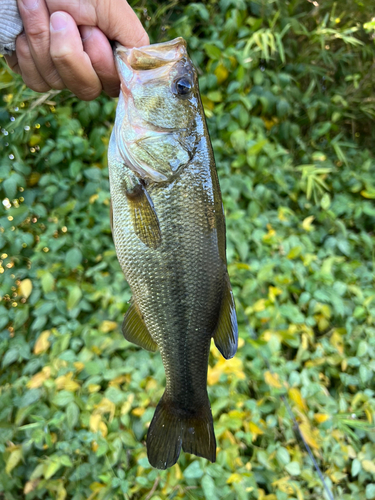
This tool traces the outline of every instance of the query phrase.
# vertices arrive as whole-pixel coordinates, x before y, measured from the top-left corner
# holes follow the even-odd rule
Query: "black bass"
[[[185,40],[178,38],[169,42],[131,49],[116,45],[115,58],[121,82],[121,89],[115,123],[109,146],[109,166],[112,212],[112,230],[118,259],[134,296],[125,316],[122,329],[127,340],[151,351],[160,350],[166,375],[166,389],[157,407],[147,434],[147,451],[150,465],[163,470],[176,463],[181,450],[216,461],[216,445],[211,410],[206,387],[209,351],[212,336],[217,347],[226,359],[233,357],[237,348],[238,335],[235,305],[227,271],[225,248],[225,223],[220,190],[213,154],[200,97],[196,72],[187,54]]]

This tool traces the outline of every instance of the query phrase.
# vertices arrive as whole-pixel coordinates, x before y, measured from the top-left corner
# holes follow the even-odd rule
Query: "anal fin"
[[[126,312],[122,326],[122,331],[124,336],[126,340],[139,346],[147,350],[152,352],[156,351],[158,346],[152,338],[141,316],[136,303],[132,301],[131,305],[127,312]]]
[[[227,274],[224,282],[224,286],[221,307],[217,324],[213,336],[215,344],[225,359],[229,359],[233,357],[237,351],[238,341],[238,329],[235,305],[233,294],[230,283],[228,274]]]
[[[133,225],[133,228],[136,234],[143,243],[150,248],[155,249],[161,244],[161,233],[159,223],[152,201],[145,188],[142,184],[137,184],[131,191],[127,191],[126,195],[129,203]]]

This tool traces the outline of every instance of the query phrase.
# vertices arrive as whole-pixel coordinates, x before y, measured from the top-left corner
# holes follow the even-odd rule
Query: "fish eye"
[[[190,93],[192,89],[193,85],[191,80],[185,77],[183,77],[176,81],[175,86],[177,94],[184,96]]]

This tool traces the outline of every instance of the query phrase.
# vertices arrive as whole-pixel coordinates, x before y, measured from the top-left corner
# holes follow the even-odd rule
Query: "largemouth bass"
[[[238,333],[235,306],[226,266],[225,241],[225,223],[220,190],[213,154],[200,97],[196,72],[186,50],[186,43],[181,37],[169,42],[131,49],[116,45],[115,58],[121,82],[121,89],[115,123],[109,146],[109,166],[112,214],[112,230],[118,259],[133,294],[131,304],[125,316],[122,328],[126,340],[151,351],[159,348],[166,374],[166,389],[157,407],[147,434],[147,451],[150,465],[163,470],[176,463],[181,450],[216,461],[216,445],[211,410],[206,387],[208,363],[211,338],[226,359],[233,357],[237,348]]]

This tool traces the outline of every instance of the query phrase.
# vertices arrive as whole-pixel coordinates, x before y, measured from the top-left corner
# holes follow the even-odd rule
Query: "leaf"
[[[282,384],[280,383],[279,376],[277,373],[271,373],[270,371],[266,371],[264,374],[264,378],[266,383],[271,387],[276,388],[282,388]]]
[[[51,334],[50,330],[46,330],[41,333],[36,342],[34,348],[34,354],[38,355],[47,351],[50,346],[49,338]]]
[[[25,298],[27,299],[30,295],[32,291],[33,288],[32,283],[30,279],[26,279],[22,280],[19,286],[19,294],[20,294]]]
[[[41,397],[41,391],[38,389],[28,389],[21,398],[19,404],[17,405],[21,408],[22,408],[30,406],[38,401]]]
[[[11,452],[6,462],[6,465],[5,470],[8,475],[11,475],[11,471],[17,466],[22,459],[23,455],[22,450],[21,448],[17,448],[12,451]]]
[[[82,292],[79,286],[75,285],[76,286],[71,287],[69,293],[67,301],[67,306],[68,310],[72,310],[73,308],[77,306],[82,296]]]
[[[363,460],[361,463],[362,469],[374,475],[375,475],[375,463],[371,460]]]
[[[291,462],[285,466],[285,468],[290,475],[295,476],[299,476],[301,473],[301,469],[299,463],[295,461],[293,461]]]
[[[243,477],[240,474],[236,473],[232,473],[228,478],[226,482],[227,484],[240,483],[243,481]]]
[[[204,46],[204,48],[208,56],[212,59],[218,59],[221,57],[222,53],[220,49],[216,46],[212,44],[206,43]]]
[[[314,216],[310,216],[306,218],[305,218],[302,223],[302,226],[305,231],[310,232],[312,229],[313,228],[312,223],[314,221],[315,217]]]
[[[216,494],[214,481],[212,477],[206,474],[205,474],[201,480],[201,484],[205,498],[208,500],[214,500],[218,498]]]
[[[51,457],[45,466],[44,472],[44,476],[47,480],[51,478],[62,466],[63,465],[59,457]]]
[[[268,142],[267,139],[262,139],[250,147],[247,151],[247,155],[250,156],[259,154],[267,143]]]
[[[71,248],[66,254],[65,258],[65,262],[66,266],[70,269],[76,269],[81,262],[82,260],[82,255],[81,251],[77,248]]]
[[[2,366],[3,368],[8,366],[18,360],[19,356],[19,352],[18,348],[11,348],[13,349],[9,349],[5,354],[2,361]]]
[[[278,448],[276,455],[278,461],[282,466],[286,466],[287,465],[290,463],[290,457],[289,453],[287,449],[283,447],[279,447],[281,448]]]
[[[103,333],[107,333],[117,329],[118,325],[118,323],[113,321],[105,320],[100,324],[99,328]]]
[[[41,279],[42,288],[44,292],[44,293],[48,293],[52,291],[54,289],[54,285],[55,281],[53,276],[52,274],[48,272],[44,272]]]
[[[199,462],[195,460],[185,469],[184,473],[184,477],[187,479],[197,479],[202,477],[203,475],[203,471],[200,466]]]
[[[288,391],[289,398],[297,405],[299,409],[305,412],[308,410],[306,403],[300,392],[298,388],[290,388]]]
[[[302,434],[303,437],[309,446],[316,449],[319,449],[319,445],[316,440],[314,436],[310,426],[306,423],[302,423],[301,425],[300,423],[300,430]],[[315,433],[318,433],[317,429]]]
[[[66,391],[64,390],[60,392],[57,395],[52,398],[52,403],[58,406],[66,406],[73,401],[74,401],[74,396],[72,392]]]
[[[72,429],[78,424],[79,418],[80,413],[79,408],[76,403],[73,401],[67,405],[66,413],[66,417],[67,423],[70,429]]]

